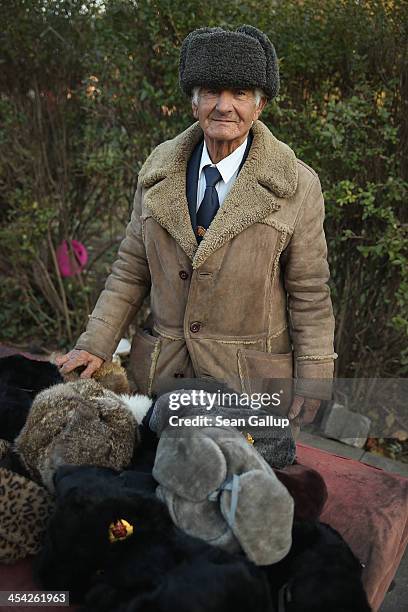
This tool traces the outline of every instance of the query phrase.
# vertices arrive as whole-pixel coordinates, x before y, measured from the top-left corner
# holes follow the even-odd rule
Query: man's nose
[[[233,110],[233,96],[232,92],[226,91],[221,91],[218,96],[216,108],[218,112],[223,113],[227,113]]]

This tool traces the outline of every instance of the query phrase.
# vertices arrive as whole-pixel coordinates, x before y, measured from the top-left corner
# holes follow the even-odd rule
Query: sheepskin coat
[[[148,329],[139,329],[133,340],[130,365],[134,381],[140,392],[150,394],[159,391],[163,382],[175,377],[195,376],[216,378],[245,393],[268,390],[262,385],[267,378],[296,379],[296,393],[311,397],[331,397],[326,384],[308,387],[308,379],[332,379],[335,356],[333,344],[334,320],[328,283],[329,271],[324,230],[324,204],[319,178],[313,170],[297,158],[289,147],[275,138],[262,122],[256,121],[252,127],[253,141],[247,158],[231,190],[199,245],[191,224],[186,193],[186,167],[192,152],[204,134],[197,122],[175,138],[159,145],[147,159],[140,173],[132,216],[111,273],[77,346],[105,359],[110,358],[127,326],[134,318],[146,295],[150,293],[151,315]]]

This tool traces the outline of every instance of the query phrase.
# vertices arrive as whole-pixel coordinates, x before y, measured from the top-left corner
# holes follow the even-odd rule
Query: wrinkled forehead
[[[263,95],[262,91],[256,88],[234,87],[218,87],[210,85],[203,85],[194,87],[191,94],[192,103],[197,104],[201,101],[217,101],[226,98],[231,100],[247,102],[253,101],[257,104]]]

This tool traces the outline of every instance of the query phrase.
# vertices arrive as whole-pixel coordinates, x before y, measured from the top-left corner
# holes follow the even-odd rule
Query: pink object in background
[[[88,260],[88,254],[84,245],[78,241],[74,240],[71,241],[72,249],[74,255],[75,261],[72,261],[69,252],[68,244],[65,239],[58,247],[56,251],[57,260],[60,272],[62,277],[67,277],[72,276],[81,272],[85,266]]]

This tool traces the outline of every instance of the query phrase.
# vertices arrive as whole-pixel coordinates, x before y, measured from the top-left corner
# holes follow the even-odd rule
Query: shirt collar
[[[244,155],[247,144],[247,137],[244,142],[235,150],[230,155],[223,159],[215,165],[220,173],[224,182],[227,183],[238,169],[240,165]],[[199,177],[205,165],[208,165],[214,166],[209,155],[206,144],[204,139],[203,148],[199,170]]]

